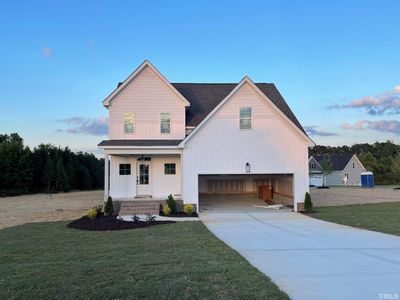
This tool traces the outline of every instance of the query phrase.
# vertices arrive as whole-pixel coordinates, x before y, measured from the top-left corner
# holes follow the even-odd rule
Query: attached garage
[[[293,205],[293,174],[217,174],[206,174],[204,175],[199,175],[198,181],[199,193],[199,201],[200,209],[202,209],[202,203],[209,205],[222,199],[229,204],[229,199],[236,202],[242,201],[242,204],[255,205],[253,204],[264,205],[267,203],[261,198],[264,198],[270,204],[281,204],[291,206]],[[260,195],[260,187],[267,190],[270,194],[266,196]],[[223,198],[219,196],[224,196]]]

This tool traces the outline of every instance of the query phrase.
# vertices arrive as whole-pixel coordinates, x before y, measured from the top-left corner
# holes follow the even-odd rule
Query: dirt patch
[[[125,221],[117,219],[117,216],[99,216],[92,220],[86,216],[81,218],[73,221],[66,226],[69,228],[79,229],[81,230],[96,231],[123,230],[144,228],[159,225],[175,223],[174,221],[155,221],[149,222],[141,221],[135,222]]]
[[[78,218],[85,214],[89,208],[103,203],[103,191],[88,191],[84,192],[77,192],[53,194],[51,197],[47,194],[39,194],[0,198],[0,229],[3,228],[34,222],[56,221],[63,220],[69,220]]]
[[[310,192],[314,206],[336,206],[354,204],[376,203],[387,202],[395,202],[400,201],[400,190],[394,190],[392,186],[377,186],[374,188],[348,187],[331,187],[330,189],[326,189],[310,188]]]

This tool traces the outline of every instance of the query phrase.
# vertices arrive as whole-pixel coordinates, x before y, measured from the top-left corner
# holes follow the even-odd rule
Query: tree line
[[[102,189],[104,186],[104,159],[97,159],[93,154],[80,152],[76,153],[72,152],[68,147],[63,148],[48,144],[42,144],[32,149],[24,145],[23,140],[17,133],[9,134],[0,134],[0,196],[9,196],[33,193],[48,193],[67,192],[73,190],[83,190]]]
[[[400,184],[400,146],[390,141],[384,142],[377,142],[373,144],[361,143],[363,144],[355,144],[351,146],[339,146],[335,147],[318,145],[309,151],[309,155],[322,155],[328,157],[335,154],[343,154],[347,153],[356,154],[358,158],[367,170],[373,172],[376,184]]]

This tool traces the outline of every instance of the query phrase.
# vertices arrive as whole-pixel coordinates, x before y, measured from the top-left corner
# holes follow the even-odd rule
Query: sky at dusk
[[[31,148],[43,142],[68,147],[75,150],[94,151],[99,141],[107,138],[107,110],[100,104],[105,97],[147,58],[171,82],[239,82],[246,74],[255,82],[274,82],[310,136],[317,144],[338,145],[390,140],[400,144],[400,27],[399,23],[400,1],[232,1],[2,1],[0,5],[0,133],[18,132]]]

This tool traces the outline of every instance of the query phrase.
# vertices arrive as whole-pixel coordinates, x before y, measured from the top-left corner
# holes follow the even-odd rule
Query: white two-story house
[[[114,200],[164,199],[170,194],[186,203],[195,204],[198,210],[201,205],[202,194],[257,194],[259,185],[269,185],[273,188],[274,198],[278,203],[292,204],[295,210],[303,203],[305,194],[309,190],[308,167],[308,147],[314,145],[274,85],[267,83],[254,83],[246,76],[238,83],[170,83],[150,62],[145,61],[102,102],[109,112],[109,139],[101,142],[98,147],[105,151],[105,197],[112,196]]]

